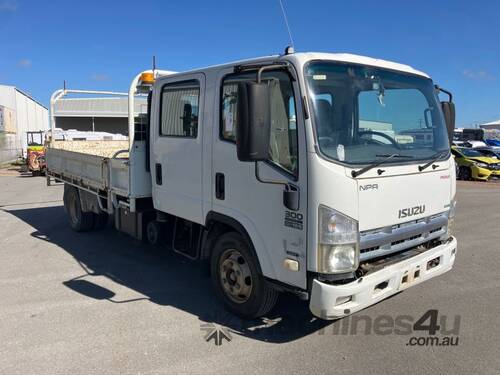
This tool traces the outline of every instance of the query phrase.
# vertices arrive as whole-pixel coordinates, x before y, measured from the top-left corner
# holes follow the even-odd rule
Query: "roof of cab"
[[[394,62],[391,61],[364,56],[346,53],[327,53],[308,52],[304,53],[296,53],[285,56],[296,60],[303,64],[312,60],[328,60],[349,63],[353,63],[400,71],[422,76],[427,78],[431,78],[425,73],[415,69],[411,66]]]
[[[394,70],[430,78],[427,74],[415,69],[408,65],[398,63],[359,55],[344,53],[330,53],[308,52],[302,52],[285,55],[272,55],[254,58],[235,61],[201,68],[196,68],[189,71],[180,72],[176,74],[183,74],[201,72],[211,69],[217,69],[239,65],[244,65],[257,64],[270,61],[287,60],[296,63],[300,69],[308,62],[312,60],[325,60],[359,64]]]

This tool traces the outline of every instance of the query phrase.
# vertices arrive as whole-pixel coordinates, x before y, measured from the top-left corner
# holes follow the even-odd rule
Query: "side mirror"
[[[448,101],[442,101],[441,106],[445,121],[448,133],[448,137],[450,145],[452,144],[453,140],[455,125],[455,106],[453,102],[453,97],[451,92],[442,88],[435,84],[435,88],[439,94],[439,92],[448,95],[449,99]]]
[[[269,159],[270,153],[269,154],[271,122],[270,87],[265,83],[248,82],[238,83],[238,107],[236,134],[237,157],[241,161],[264,161]]]
[[[447,129],[448,133],[448,136],[450,144],[452,143],[453,139],[454,132],[455,126],[455,107],[454,103],[450,101],[451,102],[441,102],[441,105],[444,116]]]

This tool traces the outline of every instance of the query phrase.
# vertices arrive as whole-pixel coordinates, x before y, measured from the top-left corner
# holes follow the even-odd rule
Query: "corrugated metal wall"
[[[0,163],[11,161],[17,159],[21,151],[21,144],[16,134],[12,134],[0,132]]]
[[[0,85],[0,163],[15,160],[25,151],[27,146],[26,131],[49,130],[49,125],[48,110],[39,103],[22,92],[11,86]]]

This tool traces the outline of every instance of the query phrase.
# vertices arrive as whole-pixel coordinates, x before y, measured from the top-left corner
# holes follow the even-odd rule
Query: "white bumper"
[[[395,264],[386,267],[348,284],[340,285],[330,285],[313,279],[310,302],[310,309],[313,314],[323,319],[336,319],[351,314],[376,303],[400,291],[444,273],[451,269],[455,260],[457,245],[457,239],[453,238],[448,242],[418,255]],[[439,258],[439,264],[428,269],[428,262]]]

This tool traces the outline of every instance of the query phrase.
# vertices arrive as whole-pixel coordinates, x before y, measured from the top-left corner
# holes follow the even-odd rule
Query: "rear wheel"
[[[91,212],[86,212],[82,211],[80,199],[77,189],[70,186],[65,187],[63,201],[64,199],[64,206],[68,216],[70,225],[72,229],[78,232],[82,232],[92,230],[94,223],[94,214]]]
[[[464,180],[471,180],[472,178],[472,173],[470,168],[469,167],[461,166],[459,169],[459,179]]]
[[[154,220],[153,220],[149,222],[148,223],[146,227],[146,238],[148,243],[152,245],[157,245],[159,244],[162,237],[161,234],[161,227],[160,223]]]
[[[230,311],[244,318],[255,318],[263,316],[273,308],[276,302],[278,296],[278,292],[267,284],[261,272],[257,259],[249,245],[241,235],[234,232],[224,234],[216,241],[211,257],[211,274],[216,293]]]

